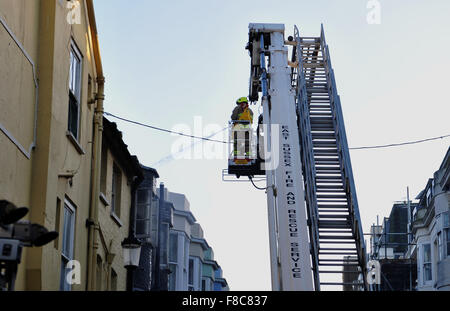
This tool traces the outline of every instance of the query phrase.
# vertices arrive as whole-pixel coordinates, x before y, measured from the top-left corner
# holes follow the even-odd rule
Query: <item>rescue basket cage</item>
[[[229,148],[228,173],[231,174],[235,174],[238,178],[241,176],[246,176],[265,175],[260,166],[261,162],[259,158],[257,140],[251,122],[247,120],[233,120],[229,122],[230,141]]]

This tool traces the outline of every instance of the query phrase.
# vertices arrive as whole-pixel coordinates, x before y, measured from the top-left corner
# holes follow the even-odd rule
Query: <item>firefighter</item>
[[[232,136],[234,141],[234,157],[242,156],[241,152],[244,151],[243,154],[245,158],[249,158],[251,154],[250,151],[250,134],[251,128],[250,124],[253,120],[253,111],[249,108],[248,101],[246,97],[240,97],[236,102],[237,105],[233,111],[231,117],[232,122],[233,120],[233,132]],[[243,132],[244,141],[241,141],[238,145],[238,132]]]
[[[251,124],[253,120],[253,113],[251,109],[249,108],[248,101],[246,97],[241,97],[236,101],[236,105],[237,105],[233,111],[231,116],[231,120],[236,121],[241,120],[250,121]]]

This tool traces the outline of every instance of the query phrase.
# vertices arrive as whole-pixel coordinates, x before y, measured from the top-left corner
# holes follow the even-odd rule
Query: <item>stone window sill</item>
[[[81,145],[69,130],[65,133],[69,140],[75,148],[80,155],[84,155],[85,153]]]
[[[106,195],[102,192],[101,191],[99,197],[101,201],[105,206],[109,206],[110,204],[107,198],[106,199]]]
[[[116,223],[120,228],[121,226],[122,228],[123,224],[118,216],[113,212],[111,212],[111,217]]]

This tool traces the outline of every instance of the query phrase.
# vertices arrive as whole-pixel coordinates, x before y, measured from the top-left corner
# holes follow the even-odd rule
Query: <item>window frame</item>
[[[169,291],[176,291],[177,289],[177,284],[178,266],[177,264],[169,263],[169,269],[171,272],[169,275]]]
[[[445,228],[447,229],[444,229],[444,242],[446,249],[445,254],[444,252],[445,256],[444,258],[450,257],[450,230],[449,228]]]
[[[194,281],[195,277],[194,273],[195,267],[195,262],[194,258],[190,257],[189,256],[188,265],[188,291],[194,291]]]
[[[174,232],[170,232],[169,235],[169,239],[168,243],[169,245],[168,250],[169,248],[168,260],[170,264],[178,264],[178,250],[179,244],[178,233]],[[173,240],[175,244],[175,248],[174,250],[172,246],[172,242]]]
[[[424,243],[422,246],[422,257],[423,277],[423,283],[426,284],[432,282],[433,278],[432,257],[432,250],[431,243]],[[429,253],[428,257],[429,261],[426,261],[426,253]],[[427,278],[427,271],[429,271],[429,277],[431,278]],[[428,252],[426,252],[426,247],[428,250]]]
[[[72,37],[70,45],[69,60],[69,86],[68,125],[68,132],[74,137],[76,141],[80,140],[81,109],[81,95],[83,75],[83,57],[80,50],[75,42]],[[71,107],[73,103],[75,104],[77,116],[76,125],[75,129],[72,128],[72,122]],[[75,70],[73,66],[74,63],[73,60],[77,60]]]
[[[66,283],[67,271],[67,263],[74,259],[75,239],[76,210],[75,206],[67,199],[64,200],[63,225],[63,231],[61,253],[61,264],[60,287],[60,291],[71,291],[71,284]],[[69,228],[69,237],[66,236],[66,223]],[[68,220],[66,211],[69,213],[70,216]],[[70,244],[68,246],[66,245],[67,241]],[[70,253],[65,253],[67,249]],[[68,237],[69,241],[66,240]]]
[[[437,246],[438,260],[436,261],[440,262],[445,258],[444,251],[444,250],[443,231],[439,231],[437,234],[437,239],[436,237],[437,242]]]
[[[118,165],[114,161],[113,163],[112,181],[111,194],[111,200],[110,204],[111,208],[111,215],[120,220],[121,214],[121,202],[122,182],[122,178],[123,176],[122,171]]]
[[[136,236],[139,238],[150,238],[151,230],[151,219],[152,197],[152,193],[150,188],[138,188],[136,195],[136,203],[137,201],[136,208]],[[145,200],[140,200],[143,198],[141,195],[145,196]]]

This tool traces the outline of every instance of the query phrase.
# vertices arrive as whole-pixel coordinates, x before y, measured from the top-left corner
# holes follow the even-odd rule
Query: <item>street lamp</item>
[[[128,237],[123,240],[122,244],[124,260],[124,264],[125,268],[130,269],[135,269],[139,266],[139,262],[141,249],[141,243],[137,238],[133,237]]]
[[[133,275],[134,271],[139,265],[140,256],[141,250],[141,242],[137,238],[133,237],[128,237],[123,240],[122,244],[124,261],[124,265],[127,270],[127,291],[133,291]]]

